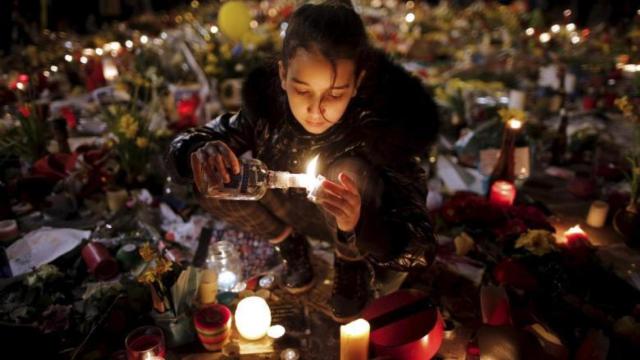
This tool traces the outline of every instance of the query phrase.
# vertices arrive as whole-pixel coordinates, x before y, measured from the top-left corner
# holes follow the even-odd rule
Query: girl
[[[210,184],[230,181],[230,175],[239,172],[238,156],[248,151],[271,169],[302,173],[307,162],[315,155],[320,155],[319,173],[326,175],[316,204],[307,200],[304,191],[271,190],[258,202],[219,200],[201,197],[202,206],[215,216],[236,227],[269,238],[285,264],[284,285],[291,293],[302,293],[313,287],[313,271],[309,256],[307,237],[334,242],[335,253],[333,291],[330,305],[331,315],[338,321],[344,322],[356,317],[369,298],[370,268],[406,271],[425,267],[430,264],[435,252],[435,242],[425,206],[427,180],[417,162],[437,133],[437,113],[434,103],[419,81],[369,45],[363,22],[353,9],[342,4],[325,3],[317,5],[303,4],[291,17],[284,39],[281,57],[277,63],[255,69],[247,78],[243,87],[243,104],[239,113],[222,115],[203,127],[187,131],[172,142],[169,153],[169,163],[179,177],[192,180],[203,195]]]

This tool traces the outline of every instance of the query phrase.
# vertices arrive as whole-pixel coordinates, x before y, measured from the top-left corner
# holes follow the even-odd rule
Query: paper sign
[[[40,266],[48,263],[65,254],[80,244],[82,240],[88,238],[91,232],[72,229],[61,228],[57,229],[45,227],[28,233],[21,239],[17,241],[7,248],[6,253],[13,276],[17,276],[31,271]]]

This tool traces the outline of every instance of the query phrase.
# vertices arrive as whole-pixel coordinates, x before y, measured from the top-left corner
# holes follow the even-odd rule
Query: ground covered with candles
[[[0,1],[0,334],[3,359],[369,359],[640,359],[640,67],[640,13],[638,1],[593,2],[347,0],[363,22],[371,44],[385,53],[421,83],[436,103],[439,128],[436,140],[411,154],[411,166],[384,163],[384,181],[397,187],[380,195],[385,208],[376,209],[375,220],[401,230],[388,234],[393,244],[408,244],[397,262],[385,262],[350,246],[360,241],[361,227],[344,225],[339,212],[317,212],[335,218],[335,243],[297,232],[306,215],[277,199],[298,199],[309,206],[322,205],[327,156],[314,138],[303,148],[310,131],[284,143],[276,130],[233,128],[239,118],[222,117],[216,125],[232,132],[255,132],[275,148],[244,155],[226,185],[220,185],[197,161],[208,153],[212,164],[229,152],[223,143],[187,144],[189,158],[176,149],[191,136],[206,137],[214,130],[201,127],[221,114],[248,110],[244,80],[255,66],[277,57],[300,0],[154,2],[108,0],[64,14],[61,1]],[[293,219],[287,239],[302,238],[308,248],[257,235],[264,218]],[[394,153],[424,133],[397,141],[393,125],[365,151]],[[270,212],[235,215],[243,205],[212,211],[210,204],[225,201],[250,206],[275,202]],[[291,154],[289,165],[270,168],[269,152]],[[399,266],[411,256],[429,266]],[[268,95],[274,88],[247,89]]]

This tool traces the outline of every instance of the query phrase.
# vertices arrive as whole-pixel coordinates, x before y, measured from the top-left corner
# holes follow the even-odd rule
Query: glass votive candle
[[[213,270],[217,273],[218,291],[223,292],[234,291],[238,291],[242,289],[243,285],[242,262],[238,252],[230,242],[226,241],[220,241],[211,245],[209,249],[209,255],[207,261],[207,267]]]
[[[164,358],[166,355],[166,350],[164,334],[160,328],[156,326],[143,326],[135,329],[128,334],[125,340],[125,346],[128,360],[146,360],[150,358]]]

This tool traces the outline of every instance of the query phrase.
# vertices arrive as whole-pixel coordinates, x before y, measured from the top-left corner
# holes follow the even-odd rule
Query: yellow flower
[[[138,137],[136,140],[136,146],[142,149],[146,148],[149,144],[149,142],[148,138],[144,137]]]
[[[151,284],[156,281],[156,274],[153,268],[149,269],[148,267],[139,277],[138,275],[137,281],[144,284]]]
[[[156,273],[158,276],[170,271],[172,267],[172,262],[163,258],[162,258],[158,260],[156,268]]]
[[[515,248],[521,248],[523,247],[532,253],[539,256],[544,255],[552,251],[555,247],[555,239],[554,235],[550,232],[545,230],[528,230],[526,233],[521,235],[516,242]]]
[[[114,139],[110,138],[106,141],[106,143],[105,144],[107,148],[108,149],[112,149],[115,145],[116,143]]]
[[[231,58],[231,48],[229,44],[225,43],[226,44],[221,45],[219,51],[220,49],[220,53],[224,59],[228,59]]]
[[[169,129],[165,128],[160,128],[162,129],[157,130],[155,134],[155,136],[160,138],[167,137],[171,136],[173,134]]]
[[[521,110],[512,108],[503,108],[498,111],[498,113],[504,123],[510,120],[515,119],[522,121],[524,121],[526,116],[525,112]]]
[[[214,55],[216,54],[209,53],[208,55],[207,53],[207,57],[206,59],[207,63],[214,63],[214,64],[218,62],[218,58]]]
[[[622,113],[625,117],[635,119],[633,111],[634,110],[634,106],[633,105],[629,100],[627,96],[624,96],[624,97],[616,99],[614,103]]]
[[[139,129],[139,124],[133,116],[129,114],[124,114],[126,115],[121,116],[119,122],[118,128],[121,133],[128,139],[132,139],[136,136]]]
[[[154,258],[155,254],[155,250],[154,250],[149,242],[147,242],[141,246],[139,250],[139,253],[145,262],[149,262],[150,261]]]

